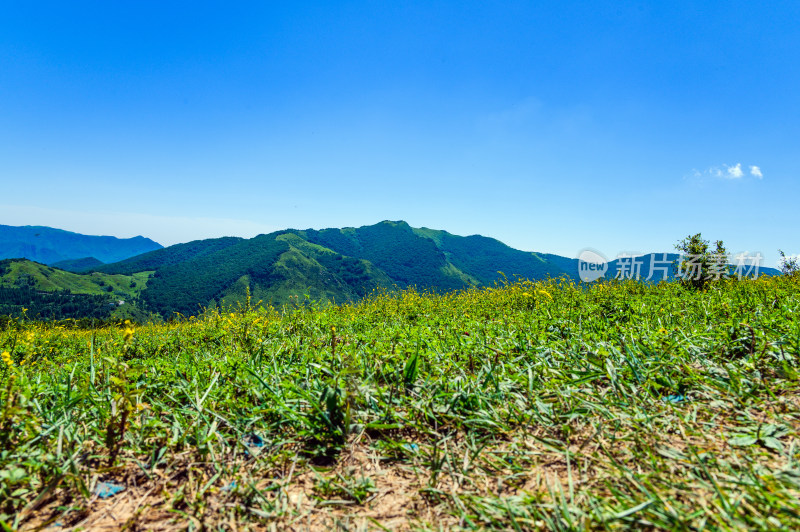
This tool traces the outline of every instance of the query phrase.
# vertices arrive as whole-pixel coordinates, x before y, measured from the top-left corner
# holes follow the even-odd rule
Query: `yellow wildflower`
[[[553,298],[551,294],[546,291],[542,289],[538,289],[537,288],[536,293],[544,296],[550,299],[551,300],[553,300]]]
[[[8,351],[3,351],[1,356],[4,363],[9,367],[13,367],[14,364],[10,354]]]
[[[125,328],[123,332],[124,338],[124,343],[129,343],[132,339],[134,332],[134,328],[132,324],[131,324],[129,320],[125,320],[124,324]]]

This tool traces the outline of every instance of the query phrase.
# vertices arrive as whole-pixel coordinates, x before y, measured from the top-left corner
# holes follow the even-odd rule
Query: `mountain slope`
[[[40,291],[56,291],[67,290],[73,293],[100,295],[114,295],[126,298],[135,298],[146,287],[148,272],[139,272],[133,275],[113,275],[100,273],[82,274],[70,272],[24,259],[7,259],[0,261],[0,285],[9,286],[27,286]]]
[[[186,315],[195,315],[212,301],[223,296],[225,291],[231,287],[242,276],[249,275],[259,280],[269,278],[270,268],[280,254],[289,249],[285,243],[276,241],[274,235],[261,235],[252,239],[239,241],[234,244],[215,251],[194,256],[184,261],[165,265],[157,269],[143,295],[148,307],[166,317],[176,312]]]
[[[26,307],[28,317],[39,317],[49,319],[76,318],[84,317],[105,318],[111,317],[140,319],[146,316],[135,303],[147,284],[149,272],[140,272],[133,275],[112,275],[99,273],[79,274],[66,271],[24,259],[7,259],[0,261],[0,315],[21,315]]]
[[[277,304],[288,302],[292,296],[303,297],[307,294],[312,300],[319,301],[344,302],[357,300],[377,287],[391,287],[392,281],[386,274],[367,261],[344,256],[331,250],[310,242],[293,233],[285,233],[276,235],[275,240],[287,244],[288,248],[279,255],[271,266],[269,276],[263,277],[249,274],[241,278],[229,289],[225,291],[222,302],[227,305],[245,301],[245,286],[249,287],[254,300]]]
[[[243,301],[248,289],[254,299],[274,304],[288,303],[290,297],[308,294],[312,299],[344,302],[357,299],[373,288],[390,285],[390,278],[365,261],[348,257],[307,241],[293,232],[279,232],[244,240],[210,253],[201,254],[179,263],[169,264],[157,269],[142,296],[150,309],[166,317],[178,312],[184,315],[195,315],[207,306],[218,304],[230,305]]]
[[[49,265],[60,261],[92,257],[104,263],[115,262],[163,247],[159,244],[141,236],[125,239],[108,236],[92,236],[41,226],[25,226],[19,227],[0,225],[0,259],[11,258],[24,258]]]
[[[140,271],[155,270],[168,266],[184,263],[205,256],[213,254],[244,241],[244,239],[237,237],[223,237],[218,238],[193,241],[188,243],[178,244],[139,255],[111,264],[94,267],[93,270],[106,273],[129,274]]]
[[[477,280],[478,284],[488,286],[501,281],[504,274],[510,279],[516,276],[532,279],[540,279],[559,276],[571,273],[560,267],[541,254],[516,250],[495,239],[478,235],[466,236],[467,237],[453,235],[445,231],[425,228],[413,229],[415,234],[431,239],[444,254],[449,261],[460,270]]]
[[[565,273],[539,255],[515,250],[496,240],[479,236],[459,237],[443,231],[411,228],[406,222],[385,221],[374,225],[355,228],[312,230],[286,230],[249,239],[227,238],[190,242],[151,252],[116,263],[99,266],[96,270],[107,273],[130,274],[137,271],[155,271],[141,296],[148,309],[168,318],[176,313],[195,315],[206,307],[219,304],[229,306],[244,302],[248,292],[255,301],[279,305],[307,296],[313,300],[344,302],[357,300],[376,288],[404,288],[412,286],[427,290],[446,291],[492,284],[500,278],[499,269],[511,278],[515,275],[533,278],[561,275]]]
[[[83,257],[85,258],[63,260],[50,264],[50,266],[75,273],[87,271],[91,271],[103,265],[104,263],[93,257]]]

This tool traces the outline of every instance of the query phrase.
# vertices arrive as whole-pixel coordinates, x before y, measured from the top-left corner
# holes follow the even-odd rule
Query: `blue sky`
[[[800,1],[561,2],[544,2],[4,2],[0,15],[0,224],[53,226],[91,234],[144,235],[166,244],[228,234],[246,236],[283,228],[359,226],[389,219],[466,234],[493,236],[517,248],[574,256],[587,246],[614,257],[619,252],[668,250],[689,232],[724,241],[732,251],[761,251],[773,265],[779,248],[799,254],[797,211],[800,159]]]

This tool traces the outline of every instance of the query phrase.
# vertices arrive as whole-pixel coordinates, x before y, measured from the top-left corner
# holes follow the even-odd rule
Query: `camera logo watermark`
[[[595,250],[586,248],[578,256],[578,267],[580,279],[584,282],[592,282],[604,277],[608,270],[608,260],[599,252]]]

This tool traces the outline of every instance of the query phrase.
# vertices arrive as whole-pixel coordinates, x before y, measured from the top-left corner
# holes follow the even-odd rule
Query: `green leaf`
[[[760,428],[760,433],[762,437],[768,437],[775,436],[775,434],[779,429],[778,425],[770,424],[765,424]]]
[[[771,432],[771,434],[765,434],[765,436],[770,436],[776,438],[781,438],[787,435],[790,431],[786,426],[782,425],[771,425],[775,428]]]
[[[404,368],[404,383],[406,388],[410,388],[416,380],[418,371],[418,354],[414,353],[407,361]]]
[[[677,460],[686,460],[687,456],[677,449],[669,447],[658,447],[656,450],[660,455],[666,458]]]
[[[754,444],[758,441],[755,436],[749,435],[737,435],[728,439],[728,443],[733,446],[749,446]]]
[[[617,519],[621,519],[625,517],[629,516],[644,509],[653,504],[654,500],[649,500],[640,504],[621,512],[617,513],[614,517]]]
[[[760,440],[765,447],[772,449],[780,453],[784,452],[784,447],[782,443],[777,439],[773,437],[765,437]]]

